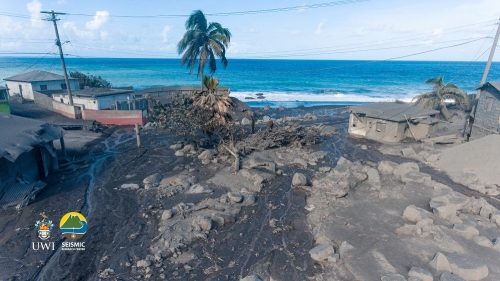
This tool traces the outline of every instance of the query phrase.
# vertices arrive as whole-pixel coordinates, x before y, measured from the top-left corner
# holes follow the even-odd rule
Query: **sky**
[[[187,1],[169,0],[128,1],[118,0],[28,0],[0,0],[0,56],[23,56],[57,52],[54,42],[55,36],[52,22],[42,21],[47,16],[39,12],[49,10],[68,14],[59,16],[58,27],[65,55],[69,57],[102,57],[179,58],[176,45],[186,31],[184,23],[191,12],[198,9],[204,12],[209,22],[219,22],[232,32],[231,43],[227,51],[227,58],[300,59],[366,60],[404,59],[409,60],[468,61],[485,61],[492,45],[500,15],[500,0],[355,0],[333,1],[326,0],[248,1],[220,0],[191,0]],[[500,61],[500,52],[493,60]]]

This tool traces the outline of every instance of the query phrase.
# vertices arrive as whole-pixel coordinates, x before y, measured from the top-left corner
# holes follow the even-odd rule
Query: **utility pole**
[[[70,85],[67,73],[64,57],[62,49],[62,45],[59,36],[57,25],[56,21],[60,20],[56,18],[56,15],[66,15],[66,13],[64,13],[54,12],[52,9],[49,13],[49,11],[41,11],[41,13],[48,14],[52,16],[44,20],[48,21],[52,21],[54,26],[56,37],[56,44],[58,47],[61,61],[65,79],[65,81],[68,93],[69,101],[70,105],[73,105],[73,99]]]
[[[498,42],[500,35],[500,23],[498,23],[498,27],[497,30],[492,47],[490,51],[489,57],[483,73],[483,75],[480,83],[480,87],[486,83],[486,81],[491,65]],[[471,134],[474,121],[475,115],[477,108],[477,104],[475,103],[471,111],[468,122],[468,131],[466,135],[468,141]],[[478,90],[476,97],[476,100],[479,101],[481,90]]]

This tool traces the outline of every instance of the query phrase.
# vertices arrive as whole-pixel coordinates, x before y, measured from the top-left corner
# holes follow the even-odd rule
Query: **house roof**
[[[435,115],[440,112],[436,110],[423,109],[413,104],[403,104],[384,102],[379,102],[381,103],[365,104],[366,105],[353,106],[349,108],[349,112],[356,114],[363,115],[374,118],[391,121],[400,122],[406,121],[406,119],[410,120],[414,118],[418,118]]]
[[[7,90],[7,88],[2,86],[0,86],[0,90]]]
[[[61,138],[65,131],[60,127],[52,124],[36,120],[3,113],[0,113],[0,131],[5,132],[6,133],[0,134],[0,158],[5,158],[13,163],[22,153],[30,151],[37,145],[44,146],[47,142]]]
[[[12,76],[4,79],[6,81],[27,82],[53,81],[64,80],[65,80],[64,76],[57,74],[41,70],[34,70],[32,71]],[[68,78],[71,80],[77,80],[79,79],[73,78]]]
[[[486,82],[486,83],[477,88],[477,90],[482,90],[491,86],[492,87],[496,89],[496,90],[500,92],[500,82]]]
[[[72,95],[74,96],[83,97],[94,98],[104,96],[116,95],[121,94],[127,94],[135,92],[131,89],[106,88],[87,88],[80,90],[76,91],[72,91]],[[48,91],[43,93],[46,93],[66,95],[67,95],[67,91],[56,90],[58,91],[51,91],[53,92]]]

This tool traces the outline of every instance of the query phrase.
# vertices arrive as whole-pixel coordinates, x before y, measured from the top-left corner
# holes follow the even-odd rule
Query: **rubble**
[[[306,186],[307,184],[307,179],[305,175],[301,173],[295,173],[293,176],[292,182],[292,186],[294,187],[301,186]]]
[[[328,259],[328,257],[335,254],[335,251],[332,245],[319,245],[309,251],[311,258],[319,262],[323,262]]]
[[[451,272],[451,268],[448,260],[446,256],[439,252],[434,256],[434,257],[429,263],[430,266],[437,271],[446,271]]]
[[[482,261],[474,257],[467,255],[456,253],[452,253],[447,256],[452,273],[461,277],[467,280],[481,280],[487,277],[489,273],[488,268]]]

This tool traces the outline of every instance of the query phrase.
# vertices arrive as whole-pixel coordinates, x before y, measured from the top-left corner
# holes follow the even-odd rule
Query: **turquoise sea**
[[[268,60],[230,59],[227,69],[219,68],[214,76],[219,78],[221,86],[229,86],[232,96],[240,99],[252,106],[262,106],[263,104],[293,106],[303,105],[350,104],[365,102],[387,101],[398,99],[408,101],[415,95],[428,91],[432,88],[424,83],[428,78],[443,75],[446,82],[452,82],[467,92],[472,94],[479,83],[486,63],[482,62],[399,61],[345,61],[323,60]],[[199,85],[200,79],[194,74],[189,76],[189,70],[180,65],[180,59],[107,58],[66,58],[68,71],[78,71],[104,77],[115,86],[133,86],[137,91],[149,87],[179,85]],[[62,74],[60,60],[55,58],[0,57],[0,79],[36,69],[49,71]],[[487,81],[500,81],[500,62],[492,65]],[[256,97],[256,93],[264,93],[265,100],[248,100],[244,97]]]

